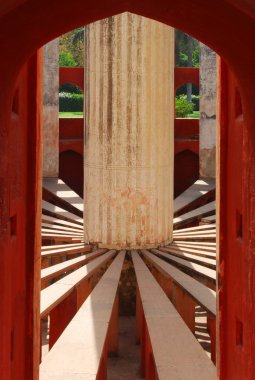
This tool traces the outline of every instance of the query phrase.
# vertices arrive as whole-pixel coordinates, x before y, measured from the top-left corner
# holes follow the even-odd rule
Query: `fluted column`
[[[44,53],[43,78],[43,116],[42,121],[43,143],[43,177],[58,177],[59,169],[59,40],[58,38],[45,45],[43,49]]]
[[[102,246],[112,248],[132,248],[153,247],[172,241],[173,185],[173,165],[174,75],[174,36],[173,29],[163,24],[129,13],[125,13],[86,26],[85,31],[85,100],[85,161],[84,206],[85,240],[98,243]]]
[[[216,174],[216,103],[217,92],[216,89],[216,53],[202,43],[200,43],[200,115],[201,113],[200,122],[200,137],[199,141],[200,175],[202,177],[210,177],[215,178]]]

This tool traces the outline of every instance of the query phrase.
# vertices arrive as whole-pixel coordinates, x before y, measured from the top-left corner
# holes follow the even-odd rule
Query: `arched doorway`
[[[41,66],[40,53],[34,52],[46,42],[72,28],[124,11],[128,11],[149,17],[186,31],[209,46],[224,58],[228,65],[222,62],[220,66],[220,74],[222,81],[220,92],[223,96],[221,104],[220,159],[218,164],[220,169],[220,187],[218,191],[221,203],[219,240],[221,251],[219,262],[219,311],[220,353],[219,370],[220,378],[252,378],[255,370],[253,360],[255,348],[251,343],[254,339],[253,324],[255,315],[254,304],[254,252],[255,239],[254,190],[254,129],[255,111],[253,106],[254,92],[254,70],[255,52],[245,46],[252,46],[255,29],[254,10],[234,0],[222,3],[181,0],[177,2],[161,0],[156,3],[139,1],[102,1],[94,2],[77,0],[71,3],[66,0],[52,2],[42,1],[36,7],[33,1],[17,1],[10,4],[6,0],[1,6],[0,40],[5,54],[0,63],[1,80],[0,111],[1,138],[0,147],[2,158],[0,162],[1,242],[1,278],[0,291],[3,296],[1,301],[0,346],[4,347],[3,362],[0,373],[3,378],[37,379],[39,353],[33,350],[33,344],[36,340],[36,324],[38,320],[39,264],[38,248],[39,244],[39,219],[40,205],[38,201],[40,184],[40,133],[39,129],[40,71]],[[236,86],[241,94],[243,114],[235,118],[233,91]]]

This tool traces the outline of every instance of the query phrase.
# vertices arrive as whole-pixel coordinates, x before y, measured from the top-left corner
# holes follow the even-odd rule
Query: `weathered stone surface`
[[[216,147],[212,147],[214,148],[206,149],[201,149],[200,152],[200,172],[203,173],[203,177],[208,177],[212,178],[215,177],[215,172],[216,152]]]
[[[200,177],[215,177],[215,164],[216,166],[215,158],[216,136],[216,53],[204,44],[200,43],[200,110],[201,114],[200,125]]]
[[[112,248],[137,248],[159,245],[172,240],[173,160],[174,78],[174,36],[173,29],[163,24],[129,13],[125,13],[87,26],[85,31],[86,51],[85,61],[86,95],[85,107],[86,123],[84,204],[85,226],[85,241],[98,242],[102,246]]]
[[[44,55],[43,78],[43,155],[43,177],[57,177],[59,168],[58,158],[59,156],[59,40],[55,39],[44,46]]]

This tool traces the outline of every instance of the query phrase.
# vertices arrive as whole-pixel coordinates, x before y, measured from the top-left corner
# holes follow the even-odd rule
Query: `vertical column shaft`
[[[43,85],[43,161],[43,176],[48,177],[57,177],[59,170],[59,39],[55,39],[44,46]]]
[[[163,24],[129,13],[125,13],[88,25],[85,29],[85,99],[86,134],[85,139],[85,166],[84,197],[85,239],[109,248],[131,248],[154,247],[172,240],[173,169],[174,69],[174,36],[173,29]]]
[[[216,53],[204,44],[200,43],[200,111],[201,115],[200,124],[200,147],[199,151],[200,163],[200,177],[215,177],[216,157]]]

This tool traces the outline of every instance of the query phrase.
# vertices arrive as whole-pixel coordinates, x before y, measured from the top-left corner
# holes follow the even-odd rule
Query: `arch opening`
[[[251,106],[252,104],[249,99],[253,98],[253,92],[252,85],[249,85],[249,77],[252,77],[252,71],[249,62],[253,62],[254,56],[250,53],[245,53],[243,47],[238,45],[236,51],[231,44],[227,44],[228,40],[233,39],[233,30],[230,25],[236,25],[237,19],[242,24],[242,29],[239,36],[241,40],[248,36],[248,30],[254,30],[254,23],[251,16],[246,17],[244,13],[239,12],[231,5],[222,5],[220,14],[217,4],[213,9],[212,16],[207,26],[203,18],[207,13],[206,5],[201,6],[201,10],[195,9],[191,9],[190,15],[191,21],[195,15],[200,20],[196,25],[192,26],[190,20],[184,28],[185,12],[181,13],[182,7],[187,6],[187,2],[183,1],[178,6],[173,4],[173,14],[178,15],[177,20],[174,22],[172,15],[165,15],[159,11],[160,4],[158,4],[154,11],[152,5],[139,5],[136,7],[129,7],[138,12],[156,19],[163,21],[171,22],[177,26],[182,27],[192,34],[204,41],[224,56],[237,77],[241,95],[243,99],[243,105],[245,121],[244,125],[250,138],[250,143],[246,145],[251,153],[254,142],[254,132],[252,132],[252,128],[254,117]],[[22,31],[21,36],[16,40],[12,46],[14,51],[19,51],[15,48],[15,44],[20,44],[21,38],[27,41],[27,44],[19,54],[14,64],[14,58],[7,76],[3,82],[3,87],[6,92],[6,99],[1,103],[4,108],[11,95],[11,90],[14,86],[15,76],[21,65],[35,49],[56,35],[70,28],[71,23],[79,25],[84,24],[79,14],[74,22],[67,19],[67,14],[71,7],[66,2],[63,2],[63,19],[55,27],[51,22],[48,26],[48,32],[42,27],[40,32],[40,20],[38,26],[38,33],[35,33],[36,37],[33,42],[28,34],[34,35],[28,27],[22,28],[24,22],[19,19],[15,26],[16,30]],[[102,7],[94,17],[89,6],[86,21],[95,20],[105,15],[109,15],[121,10],[113,5],[108,10]],[[1,24],[2,36],[8,36],[9,25],[7,28],[7,22],[10,26],[15,24],[15,15],[6,13],[3,23]],[[42,5],[42,20],[47,21],[49,18],[46,13],[57,15],[57,7],[60,3],[56,3],[56,6],[52,4],[52,12],[48,5]],[[39,16],[39,10],[31,9],[28,4],[28,8],[22,6],[20,10],[24,12],[24,15]],[[254,220],[254,213],[249,209],[250,200],[246,200],[246,213],[243,217],[250,221]],[[9,122],[9,115],[3,115],[1,121],[4,125],[4,132],[8,134]],[[249,181],[244,181],[244,187],[247,191],[247,198],[253,184],[252,179]],[[7,179],[7,167],[6,162],[1,162],[1,171]],[[8,146],[7,142],[5,139],[1,144],[3,154],[7,154]],[[254,161],[250,159],[250,163],[245,162],[246,168],[253,170]],[[228,21],[229,31],[226,32],[226,22],[221,21],[217,15],[218,13],[224,21],[229,15]],[[213,35],[213,25],[218,24],[217,36]],[[4,207],[3,214],[5,220],[8,213],[7,208]],[[248,65],[245,71],[245,64],[239,60],[243,51],[243,61]],[[229,73],[229,67],[222,65],[221,69]],[[29,229],[36,230],[35,226],[31,224]],[[223,126],[226,126],[226,120],[222,119]],[[202,35],[203,31],[207,33],[205,38]],[[14,57],[10,51],[8,50],[10,57]],[[30,365],[27,373],[31,372],[31,365]],[[6,67],[1,63],[2,66],[6,72]],[[10,88],[7,92],[7,87],[11,84]],[[251,363],[251,359],[249,359],[247,364]],[[6,188],[10,187],[9,181]],[[222,370],[223,374],[228,370]],[[36,31],[35,26],[32,32]],[[30,294],[33,287],[33,285],[30,289]],[[6,199],[10,199],[9,194]],[[6,190],[3,195],[6,196]],[[30,259],[35,256],[31,255]],[[122,10],[126,10],[124,6]],[[235,56],[239,55],[239,59]],[[38,17],[33,18],[37,20]]]

